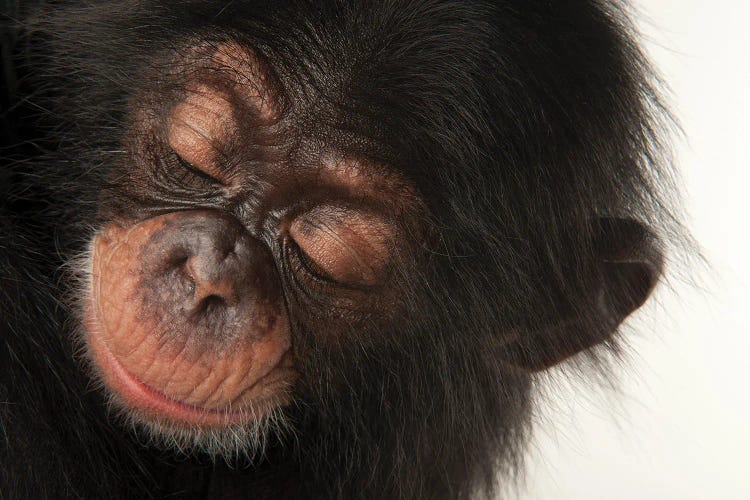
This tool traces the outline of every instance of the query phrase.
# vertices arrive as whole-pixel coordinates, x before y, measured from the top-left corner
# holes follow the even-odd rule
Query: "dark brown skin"
[[[145,421],[167,422],[181,426],[219,426],[247,423],[266,415],[271,409],[289,403],[288,392],[296,377],[290,339],[290,327],[273,249],[282,247],[293,253],[298,273],[320,288],[338,289],[342,299],[357,302],[357,293],[383,294],[394,247],[403,236],[394,220],[402,205],[416,202],[405,182],[357,159],[321,157],[321,164],[293,174],[282,162],[265,161],[252,183],[258,208],[251,216],[257,230],[252,234],[236,215],[220,210],[190,210],[110,223],[96,235],[92,244],[90,297],[86,307],[87,348],[102,378],[120,404]],[[244,133],[264,128],[273,141],[273,131],[266,128],[278,122],[278,110],[260,64],[251,52],[234,43],[218,46],[210,57],[187,61],[196,66],[194,81],[183,82],[186,90],[164,116],[151,116],[150,121],[157,124],[147,133],[132,134],[128,145],[135,153],[151,150],[153,139],[163,139],[175,158],[162,175],[191,175],[228,200],[245,194],[246,169],[232,164],[231,150],[241,148]],[[151,111],[139,109],[133,128],[141,131],[138,117]],[[324,199],[310,201],[310,182],[319,188],[311,192]],[[403,200],[386,208],[380,202],[391,199]],[[148,158],[141,158],[136,164],[148,164]],[[245,121],[250,115],[253,128]]]

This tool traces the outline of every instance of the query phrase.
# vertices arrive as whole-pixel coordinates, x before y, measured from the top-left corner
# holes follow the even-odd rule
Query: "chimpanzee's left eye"
[[[339,284],[337,280],[333,277],[319,264],[309,255],[304,251],[296,241],[291,238],[288,241],[288,247],[289,261],[296,272],[304,272],[307,276],[311,277],[317,281],[332,284]]]

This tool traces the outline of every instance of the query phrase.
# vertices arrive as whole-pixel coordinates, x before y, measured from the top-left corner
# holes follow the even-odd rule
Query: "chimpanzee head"
[[[346,471],[368,468],[372,484],[409,490],[391,471],[416,468],[411,488],[425,488],[426,477],[465,492],[515,455],[525,434],[532,374],[597,346],[615,347],[618,327],[649,295],[662,270],[661,230],[668,215],[659,191],[668,177],[660,153],[661,108],[626,18],[612,2],[500,1],[496,2],[232,2],[219,8],[207,2],[134,2],[126,7],[88,6],[52,16],[56,26],[86,22],[86,30],[70,31],[56,46],[56,65],[77,70],[64,76],[74,123],[68,150],[83,167],[74,182],[78,218],[96,225],[85,264],[89,277],[83,300],[83,339],[94,371],[119,411],[163,445],[223,455],[255,452],[270,436],[294,450],[310,450]]]

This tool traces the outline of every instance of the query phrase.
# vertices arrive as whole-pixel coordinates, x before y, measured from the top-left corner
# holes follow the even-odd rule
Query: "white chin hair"
[[[270,436],[282,437],[292,431],[281,406],[274,405],[272,409],[257,410],[251,407],[247,408],[248,416],[246,423],[221,426],[204,426],[185,424],[154,416],[124,405],[115,395],[110,398],[110,410],[127,427],[132,429],[135,435],[142,444],[168,450],[172,450],[185,455],[205,454],[214,459],[222,458],[229,462],[236,460],[251,461],[263,455]]]

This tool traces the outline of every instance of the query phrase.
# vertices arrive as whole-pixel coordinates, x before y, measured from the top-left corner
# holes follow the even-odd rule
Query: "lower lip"
[[[193,426],[224,426],[234,424],[241,424],[257,418],[262,413],[262,408],[255,408],[251,411],[225,411],[200,407],[182,403],[171,398],[157,390],[143,383],[123,366],[102,340],[95,335],[88,334],[88,343],[97,364],[102,371],[107,382],[125,401],[127,405],[136,408],[154,417],[167,419],[173,422],[177,422]],[[260,406],[266,406],[260,401]]]

